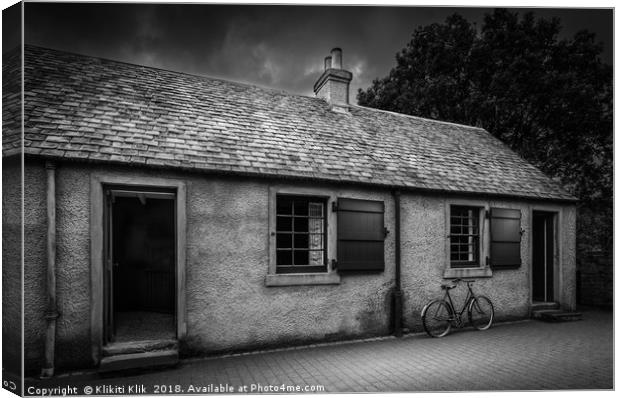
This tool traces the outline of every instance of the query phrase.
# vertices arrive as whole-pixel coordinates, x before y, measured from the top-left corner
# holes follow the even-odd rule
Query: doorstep
[[[170,366],[179,363],[178,344],[178,340],[146,340],[148,341],[118,342],[108,344],[102,348],[102,357],[99,367],[99,372],[105,372],[116,371],[135,368],[141,368],[157,366]]]
[[[555,302],[532,302],[531,307],[531,312],[534,313],[537,311],[551,310],[555,310],[560,308],[560,307],[559,303]]]
[[[563,310],[559,304],[554,302],[536,302],[531,304],[531,317],[534,319],[550,322],[557,322],[581,320],[582,318],[582,314],[578,312]]]

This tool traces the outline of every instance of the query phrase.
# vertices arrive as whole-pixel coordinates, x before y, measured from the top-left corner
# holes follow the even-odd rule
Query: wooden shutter
[[[521,236],[521,213],[519,209],[490,208],[490,233],[491,237],[490,260],[490,264],[492,268],[497,269],[518,268],[521,264],[520,250]]]
[[[335,209],[338,213],[337,254],[337,270],[342,271],[383,271],[385,267],[384,258],[384,242],[386,231],[384,227],[384,203],[380,201],[373,201],[343,198],[339,198]]]

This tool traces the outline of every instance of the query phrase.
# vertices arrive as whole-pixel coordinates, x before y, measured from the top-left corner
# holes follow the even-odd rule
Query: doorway
[[[555,280],[556,276],[555,263],[555,213],[539,211],[533,211],[532,242],[533,246],[532,255],[532,300],[535,302],[553,302],[555,295]]]
[[[104,335],[105,343],[174,339],[176,335],[176,238],[175,203],[176,197],[174,191],[159,191],[135,188],[130,189],[110,187],[106,189],[105,233],[104,314]]]

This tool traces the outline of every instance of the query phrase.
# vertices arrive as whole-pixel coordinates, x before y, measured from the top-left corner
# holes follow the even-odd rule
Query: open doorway
[[[104,282],[104,334],[106,343],[174,339],[176,335],[176,295],[175,192],[119,188],[108,188],[106,192],[106,267]]]
[[[539,211],[533,211],[533,217],[532,238],[533,242],[532,259],[532,298],[533,302],[553,302],[555,295],[555,280],[556,276],[555,261],[555,213]]]

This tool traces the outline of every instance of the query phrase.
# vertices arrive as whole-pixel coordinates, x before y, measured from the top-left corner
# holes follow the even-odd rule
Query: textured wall
[[[89,366],[91,361],[90,351],[82,347],[89,347],[90,341],[90,234],[89,225],[90,190],[88,175],[83,169],[61,165],[57,168],[56,183],[56,189],[57,211],[56,216],[57,230],[56,271],[57,279],[57,302],[60,314],[57,323],[57,339],[56,343],[57,357],[57,366],[64,367],[70,364],[78,364],[83,367]]]
[[[576,216],[577,214],[575,206],[563,206],[562,211],[561,224],[560,228],[562,232],[561,237],[562,257],[560,262],[561,272],[560,280],[561,288],[560,304],[565,308],[571,310],[576,310],[576,286],[577,282],[576,277]]]
[[[393,233],[386,240],[386,272],[343,276],[340,285],[265,287],[264,280],[268,267],[268,185],[261,182],[233,182],[222,180],[190,179],[188,183],[188,263],[187,280],[188,330],[187,348],[192,351],[207,352],[284,344],[298,342],[380,334],[388,334],[390,305],[388,293],[393,284]],[[384,200],[386,205],[386,226],[393,231],[393,205],[389,194],[376,192],[333,188],[339,196]]]
[[[236,179],[221,179],[183,174],[132,170],[131,175],[183,179],[187,185],[187,339],[183,346],[185,354],[237,350],[299,342],[383,334],[389,333],[389,294],[393,281],[393,236],[388,235],[386,242],[386,272],[345,276],[339,286],[265,287],[264,280],[268,267],[268,232],[267,219],[268,183]],[[128,176],[128,169],[62,164],[57,169],[57,280],[59,313],[57,336],[57,364],[59,368],[88,366],[90,330],[89,182],[92,171]],[[33,369],[39,366],[43,354],[45,294],[45,169],[42,163],[27,165],[29,222],[31,232],[27,238],[28,252],[26,308],[27,333],[26,352]],[[359,190],[334,189],[343,196],[384,200],[386,204],[386,226],[393,231],[393,205],[389,194]]]
[[[47,259],[46,250],[47,234],[46,191],[46,171],[42,162],[38,162],[34,164],[26,164],[24,171],[24,319],[25,324],[24,337],[25,343],[24,352],[26,364],[26,369],[33,371],[40,370],[42,363],[46,323],[44,317],[46,306],[46,273]]]
[[[421,331],[421,311],[427,300],[444,295],[439,285],[447,280],[442,277],[446,264],[447,253],[445,244],[449,232],[445,229],[446,203],[458,202],[458,199],[435,196],[403,195],[402,202],[403,283],[404,299],[404,325],[414,331]],[[561,260],[558,265],[560,269],[560,286],[555,296],[562,306],[568,309],[574,308],[575,298],[575,211],[573,206],[554,206],[542,205],[529,201],[481,200],[484,206],[520,209],[522,215],[521,226],[524,231],[522,235],[521,254],[522,264],[518,269],[494,270],[491,278],[475,278],[474,292],[488,296],[493,302],[497,321],[528,317],[531,300],[531,218],[533,209],[558,212],[561,231],[561,235],[558,239]],[[450,291],[456,306],[460,308],[467,292],[465,285]]]
[[[56,346],[56,366],[61,369],[67,367],[86,367],[90,365],[90,353],[88,349],[90,342],[90,312],[89,296],[90,292],[89,225],[89,200],[88,171],[60,165],[56,170],[56,201],[57,242],[56,261],[57,303],[60,315],[57,321]],[[46,210],[46,171],[42,162],[27,162],[25,170],[25,298],[24,309],[26,326],[25,331],[25,343],[26,367],[29,372],[36,372],[42,364],[46,323],[44,317],[46,306],[46,235],[47,231]]]
[[[387,191],[356,189],[350,187],[321,185],[339,196],[385,201],[385,225],[391,232],[385,240],[386,269],[383,273],[343,274],[339,285],[266,287],[264,281],[268,268],[268,219],[269,181],[225,178],[194,174],[72,164],[66,163],[57,168],[57,266],[59,307],[57,362],[62,367],[83,367],[89,365],[90,314],[89,289],[90,261],[89,236],[90,174],[94,172],[123,176],[144,176],[181,179],[187,186],[187,337],[182,345],[184,355],[223,352],[314,341],[389,334],[390,330],[391,292],[394,278],[394,213],[392,197]],[[424,302],[439,295],[445,263],[445,197],[405,194],[402,199],[402,256],[405,326],[419,331],[419,314]],[[27,296],[27,358],[42,358],[45,252],[45,171],[41,163],[27,166],[28,187],[27,218],[32,237],[28,237]],[[475,290],[489,296],[494,301],[499,319],[527,317],[530,303],[530,260],[529,225],[532,205],[525,202],[490,201],[489,206],[522,208],[524,233],[522,248],[523,265],[517,270],[496,271],[491,279],[480,279]],[[574,273],[574,210],[567,206],[562,219],[567,233],[562,237],[564,270]],[[562,291],[567,301],[574,292],[574,285]],[[571,284],[570,275],[563,278],[566,283]],[[312,185],[296,184],[307,189]]]
[[[21,215],[22,211],[21,198],[22,183],[21,178],[21,168],[18,159],[7,161],[3,159],[2,180],[2,293],[2,317],[3,367],[10,372],[19,374],[21,365],[21,311],[22,307],[21,294],[21,255],[22,251],[21,242]]]

